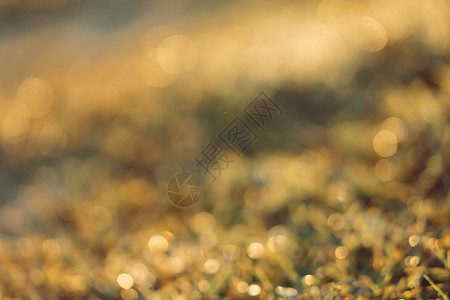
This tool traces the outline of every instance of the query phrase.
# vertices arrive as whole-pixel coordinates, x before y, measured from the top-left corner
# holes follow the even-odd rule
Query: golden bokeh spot
[[[168,38],[162,42],[160,46],[157,50],[157,60],[162,70],[169,74],[176,75],[189,71],[195,64],[197,60],[197,51],[195,46],[189,39],[184,36],[180,35],[175,35]]]
[[[389,160],[385,159],[380,159],[375,166],[375,174],[378,179],[383,182],[387,182],[392,180],[393,176],[393,173],[392,166]]]
[[[136,263],[131,269],[129,273],[131,275],[135,282],[142,284],[149,283],[153,283],[151,281],[147,280],[152,278],[151,277],[149,274],[147,266],[141,263]]]
[[[376,20],[369,17],[365,16],[358,20],[354,28],[354,33],[353,31],[355,41],[359,47],[366,51],[373,52],[378,51],[384,48],[387,43],[387,36],[384,27]]]
[[[155,253],[163,253],[167,251],[169,246],[169,243],[167,239],[161,235],[154,235],[149,239],[148,246],[150,252]]]
[[[279,295],[283,297],[283,298],[290,299],[296,296],[297,296],[298,293],[296,289],[289,287],[278,286],[275,288],[275,292]],[[313,276],[311,275],[306,275],[309,276]]]
[[[267,193],[265,189],[262,188],[257,186],[249,186],[251,187],[247,188],[244,194],[244,201],[245,203],[248,207],[253,209],[257,209],[261,207],[261,203],[266,196]]]
[[[138,298],[138,294],[136,290],[131,288],[129,289],[125,289],[121,290],[120,294],[122,298],[122,299],[127,300],[137,300]]]
[[[420,241],[420,237],[417,235],[411,235],[408,240],[411,247],[416,247]]]
[[[315,286],[312,286],[310,290],[311,291],[311,295],[317,299],[318,298],[320,298],[320,291],[319,287]],[[296,295],[295,293],[294,297]]]
[[[377,133],[373,140],[373,147],[375,151],[379,156],[383,157],[387,157],[391,156],[395,154],[397,150],[397,140],[396,136],[392,131],[388,130],[381,130],[381,131]]]
[[[53,103],[53,93],[51,88],[49,84],[45,81],[41,79],[33,77],[29,77],[23,82],[19,88],[18,92],[17,101],[19,107],[28,117],[33,118],[38,118],[44,116],[50,109]]]
[[[303,281],[305,285],[310,286],[315,284],[315,279],[314,275],[309,275],[311,274],[307,275],[303,277]]]
[[[162,234],[161,235],[167,239],[169,241],[174,241],[175,239],[175,237],[173,233],[169,231],[164,231],[160,233]]]
[[[130,289],[133,285],[133,280],[132,276],[126,273],[122,273],[117,276],[117,281],[119,285],[119,286],[125,289]]]
[[[416,267],[419,263],[420,262],[420,258],[417,256],[407,256],[404,261],[406,266],[412,267]]]
[[[214,274],[218,272],[220,268],[220,262],[216,259],[208,259],[204,264],[204,269],[206,273],[210,274]]]
[[[398,142],[402,142],[405,138],[406,134],[405,126],[401,120],[395,117],[392,117],[387,119],[382,123],[381,128],[383,130],[388,130],[393,132],[396,136]]]
[[[348,254],[348,249],[346,247],[342,246],[336,248],[335,253],[336,258],[337,258],[342,260],[346,258]]]
[[[349,265],[349,261],[345,260],[337,259],[336,262],[336,266],[342,271],[346,269]]]
[[[339,213],[336,213],[332,214],[328,217],[327,222],[328,226],[334,231],[338,231],[342,230],[345,226],[346,225],[345,218]]]
[[[209,232],[214,230],[215,224],[216,222],[214,216],[209,213],[205,212],[201,212],[197,214],[192,218],[191,217],[190,225],[193,231],[197,233],[204,233]]]
[[[185,266],[185,265],[182,259],[178,257],[170,257],[168,261],[168,271],[172,274],[176,274],[180,273],[184,270]]]
[[[283,235],[279,235],[277,236],[273,236],[268,239],[267,243],[267,247],[271,252],[275,252],[278,250],[285,250],[289,244],[289,240],[287,236]]]
[[[251,243],[247,248],[247,252],[249,257],[253,259],[259,259],[263,257],[264,255],[264,247],[261,243],[257,242],[253,242],[255,243]]]
[[[261,287],[259,285],[253,284],[249,286],[248,291],[248,295],[251,296],[258,296],[261,292]]]
[[[247,293],[249,287],[248,283],[244,282],[245,281],[241,281],[237,283],[236,288],[239,291],[237,292],[243,293]]]
[[[199,281],[197,285],[199,290],[204,293],[208,291],[211,285],[208,280],[203,279]]]

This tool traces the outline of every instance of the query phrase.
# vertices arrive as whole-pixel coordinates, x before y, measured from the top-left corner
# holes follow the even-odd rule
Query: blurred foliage
[[[443,298],[450,293],[450,124],[450,2],[442,0],[408,1],[248,1],[221,3],[206,1],[71,1],[67,0],[23,1],[0,0],[0,299],[398,299]],[[206,180],[202,199],[192,208],[180,209],[170,204],[165,193],[170,176],[193,165],[195,155],[229,123],[263,89],[286,111],[244,155],[237,158],[216,182]]]

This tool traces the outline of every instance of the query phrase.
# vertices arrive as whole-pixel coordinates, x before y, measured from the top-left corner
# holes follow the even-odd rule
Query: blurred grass
[[[0,299],[419,299],[437,298],[450,293],[450,197],[449,193],[450,135],[450,70],[449,53],[450,7],[447,1],[305,1],[212,3],[205,1],[45,1],[0,1],[0,244]],[[173,174],[192,166],[195,157],[261,90],[266,92],[285,109],[284,117],[271,123],[264,135],[240,158],[228,153],[235,160],[215,183],[206,179],[202,198],[193,208],[179,209],[171,205],[166,195],[167,183]]]

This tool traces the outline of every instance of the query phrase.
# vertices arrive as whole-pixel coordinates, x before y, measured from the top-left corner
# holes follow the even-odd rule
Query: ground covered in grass
[[[0,2],[0,299],[400,299],[447,299],[450,292],[450,34],[449,3],[445,1],[308,1],[279,3],[244,1],[223,4],[189,0],[158,3],[151,1],[45,1]],[[245,116],[245,108],[263,91],[284,111],[268,121],[264,130],[253,125],[258,137],[240,156],[229,149],[221,153],[221,168],[199,169],[195,159],[211,141],[218,141],[221,133],[235,118]],[[179,172],[194,172],[202,183],[202,193],[196,204],[183,209],[172,204],[167,194],[169,180]]]

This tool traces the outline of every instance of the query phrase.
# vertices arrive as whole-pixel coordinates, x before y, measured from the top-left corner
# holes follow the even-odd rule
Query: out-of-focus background
[[[0,0],[0,299],[352,299],[443,298],[450,293],[450,124],[450,2],[444,0],[344,1],[334,0],[312,1],[138,1]],[[171,176],[191,166],[196,154],[251,102],[263,90],[286,111],[282,117],[269,125],[266,132],[214,182],[205,181],[202,198],[192,208],[178,209],[167,198],[167,184]]]

